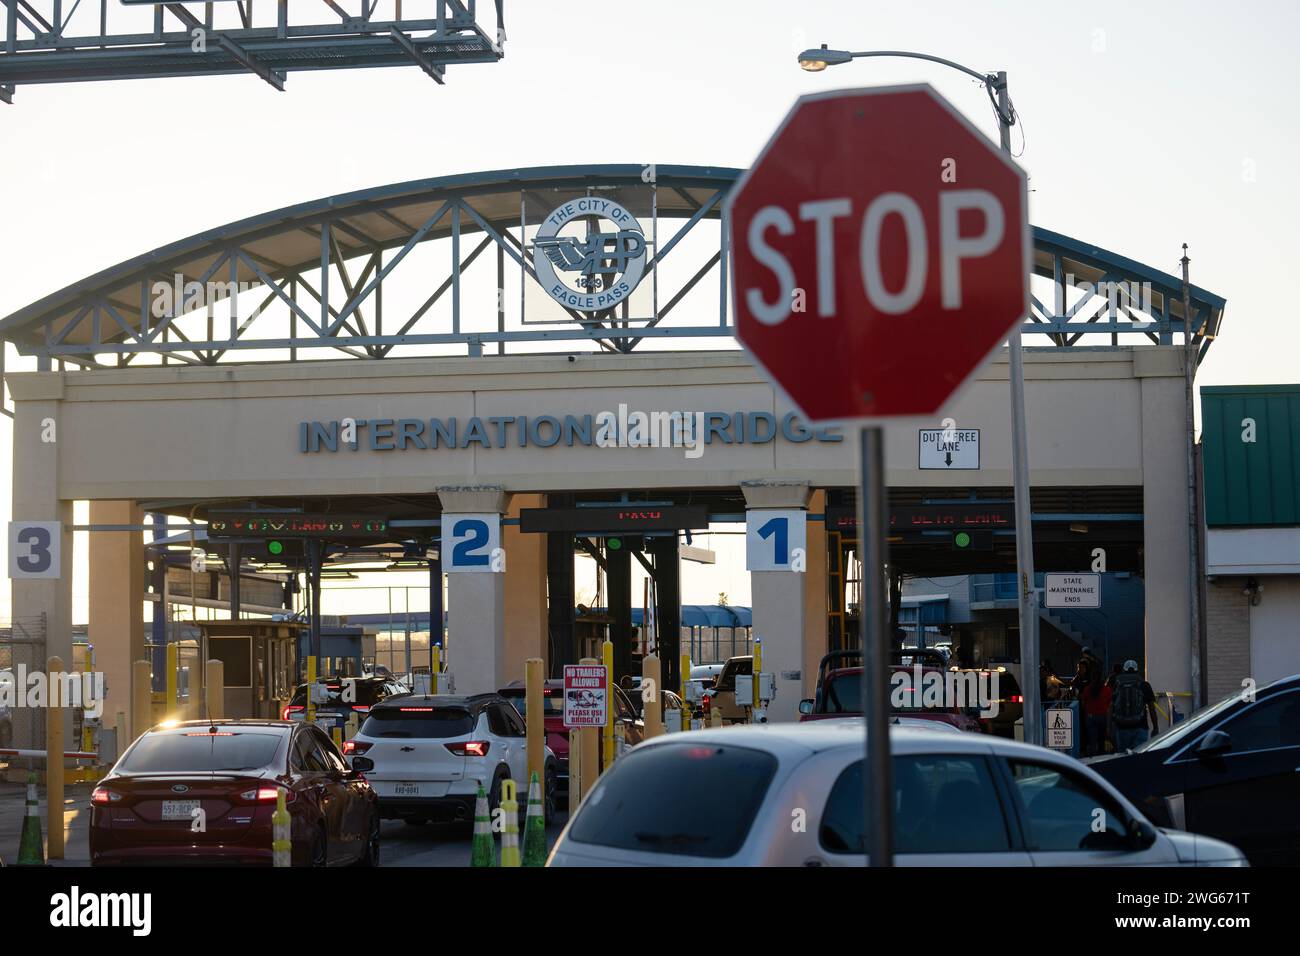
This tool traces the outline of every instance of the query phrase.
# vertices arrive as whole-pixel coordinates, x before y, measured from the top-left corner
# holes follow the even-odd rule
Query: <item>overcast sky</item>
[[[1228,299],[1223,329],[1200,373],[1199,384],[1300,382],[1300,326],[1288,306],[1269,305],[1274,283],[1294,274],[1294,227],[1300,189],[1293,167],[1300,132],[1292,67],[1300,6],[1289,2],[933,2],[890,3],[663,0],[657,3],[587,0],[553,3],[506,1],[507,55],[499,64],[454,67],[441,88],[415,68],[291,75],[284,94],[245,76],[18,88],[15,106],[0,106],[0,316],[103,268],[187,235],[288,204],[369,186],[452,173],[562,163],[674,163],[746,167],[799,93],[849,86],[928,81],[995,139],[996,127],[985,93],[973,80],[938,65],[902,60],[863,60],[813,75],[798,70],[793,55],[806,46],[926,51],[983,70],[1006,69],[1021,124],[1013,141],[1031,178],[1032,222],[1174,273],[1183,241],[1189,243],[1194,283]],[[689,582],[684,601],[709,602],[724,588],[738,604],[749,600],[744,571]],[[0,468],[0,520],[8,521],[10,467]],[[9,419],[0,419],[0,448],[12,449]],[[9,348],[9,369],[30,367]],[[0,617],[8,614],[8,588],[2,589]]]

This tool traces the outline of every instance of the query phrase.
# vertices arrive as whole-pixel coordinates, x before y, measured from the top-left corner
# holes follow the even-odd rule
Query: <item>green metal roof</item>
[[[1207,528],[1242,527],[1300,526],[1300,384],[1292,385],[1229,386],[1201,387],[1205,511]]]

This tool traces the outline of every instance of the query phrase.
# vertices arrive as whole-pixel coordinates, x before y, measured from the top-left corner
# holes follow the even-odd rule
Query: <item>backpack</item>
[[[1111,705],[1111,717],[1117,726],[1126,728],[1144,725],[1146,704],[1141,677],[1137,673],[1126,672],[1116,676]]]

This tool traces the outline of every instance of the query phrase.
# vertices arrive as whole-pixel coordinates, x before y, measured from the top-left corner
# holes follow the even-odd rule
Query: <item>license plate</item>
[[[194,811],[200,807],[201,801],[197,800],[164,800],[162,804],[162,820],[190,820]]]
[[[415,783],[398,783],[394,785],[394,796],[399,797],[417,797],[421,795],[421,789],[419,784]]]

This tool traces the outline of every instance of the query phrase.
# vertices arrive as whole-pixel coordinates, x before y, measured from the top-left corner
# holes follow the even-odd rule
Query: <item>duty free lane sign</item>
[[[938,428],[937,429],[919,429],[919,469],[924,470],[980,470],[980,429]]]

